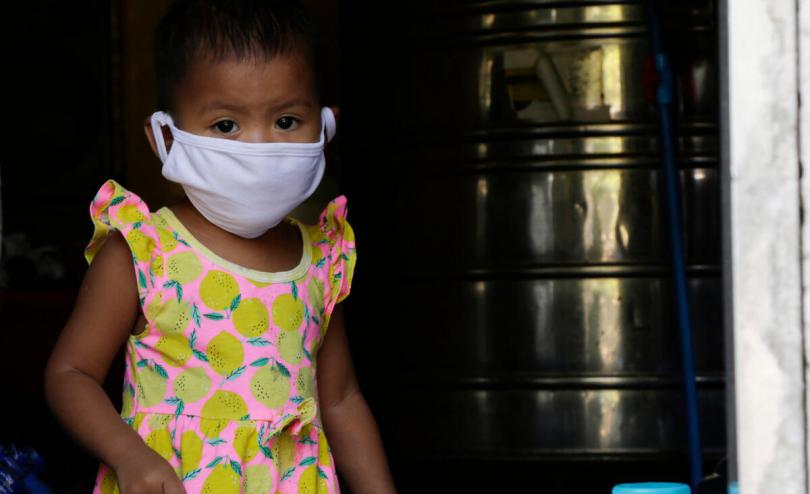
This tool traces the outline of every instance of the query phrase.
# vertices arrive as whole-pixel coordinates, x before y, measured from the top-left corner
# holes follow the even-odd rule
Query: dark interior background
[[[58,492],[91,492],[95,463],[67,437],[46,408],[42,392],[43,369],[56,338],[70,312],[85,265],[83,248],[92,232],[87,201],[107,177],[121,178],[124,174],[119,135],[114,129],[120,106],[115,95],[120,81],[120,57],[111,27],[115,21],[110,2],[92,1],[75,3],[51,2],[36,3],[15,2],[3,8],[3,52],[8,74],[3,85],[7,118],[3,124],[3,150],[0,165],[2,197],[2,282],[0,290],[0,368],[4,375],[1,443],[33,446],[49,464],[44,480]],[[110,373],[105,389],[112,396],[120,395],[121,368]]]

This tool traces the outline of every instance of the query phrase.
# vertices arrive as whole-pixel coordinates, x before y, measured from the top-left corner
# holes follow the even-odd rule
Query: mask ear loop
[[[326,135],[326,142],[331,141],[334,136],[336,132],[336,120],[333,111],[328,106],[322,107],[321,116]]]
[[[326,133],[326,142],[329,142],[334,136],[336,132],[336,120],[333,112],[330,107],[324,106],[321,111],[321,115],[323,128],[322,132]],[[323,177],[325,170],[325,162],[323,150],[322,150],[320,155],[319,166],[312,184],[309,190],[305,194],[306,199],[310,197],[318,187]]]
[[[153,135],[155,139],[159,154],[162,162],[166,162],[168,155],[168,151],[166,147],[161,126],[164,123],[171,124],[171,116],[163,112],[155,112],[151,117],[151,127]]]

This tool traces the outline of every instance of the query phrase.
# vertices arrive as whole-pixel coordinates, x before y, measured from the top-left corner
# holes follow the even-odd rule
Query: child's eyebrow
[[[287,108],[299,106],[303,106],[309,108],[314,106],[311,100],[306,98],[294,98],[289,100],[278,103],[269,107],[269,111],[276,111]]]
[[[236,104],[217,101],[213,101],[206,104],[201,107],[200,112],[203,113],[217,109],[223,109],[232,111],[248,113],[249,112],[249,108]],[[287,108],[298,106],[303,106],[309,108],[314,106],[311,100],[304,98],[294,98],[294,99],[283,101],[268,107],[268,111],[278,111]]]
[[[236,104],[225,103],[225,102],[214,101],[206,104],[201,107],[200,112],[203,113],[217,109],[224,109],[228,110],[241,112],[246,110],[246,108],[240,105]]]

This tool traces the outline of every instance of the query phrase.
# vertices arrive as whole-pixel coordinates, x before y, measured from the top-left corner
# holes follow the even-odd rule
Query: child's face
[[[269,63],[263,59],[239,61],[232,57],[218,62],[201,60],[192,65],[174,93],[174,120],[177,127],[192,134],[251,142],[294,142],[298,143],[315,142],[319,140],[321,127],[320,104],[316,94],[313,71],[304,57],[291,54],[275,56]],[[151,137],[151,128],[147,128],[147,136]],[[166,145],[172,140],[169,133]]]

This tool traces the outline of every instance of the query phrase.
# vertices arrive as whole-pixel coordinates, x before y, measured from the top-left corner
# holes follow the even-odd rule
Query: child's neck
[[[187,198],[169,207],[177,218],[196,239],[219,256],[235,263],[249,268],[268,272],[287,271],[298,265],[302,255],[302,241],[298,227],[287,221],[283,221],[256,238],[245,238],[227,231],[212,223],[199,212]]]

